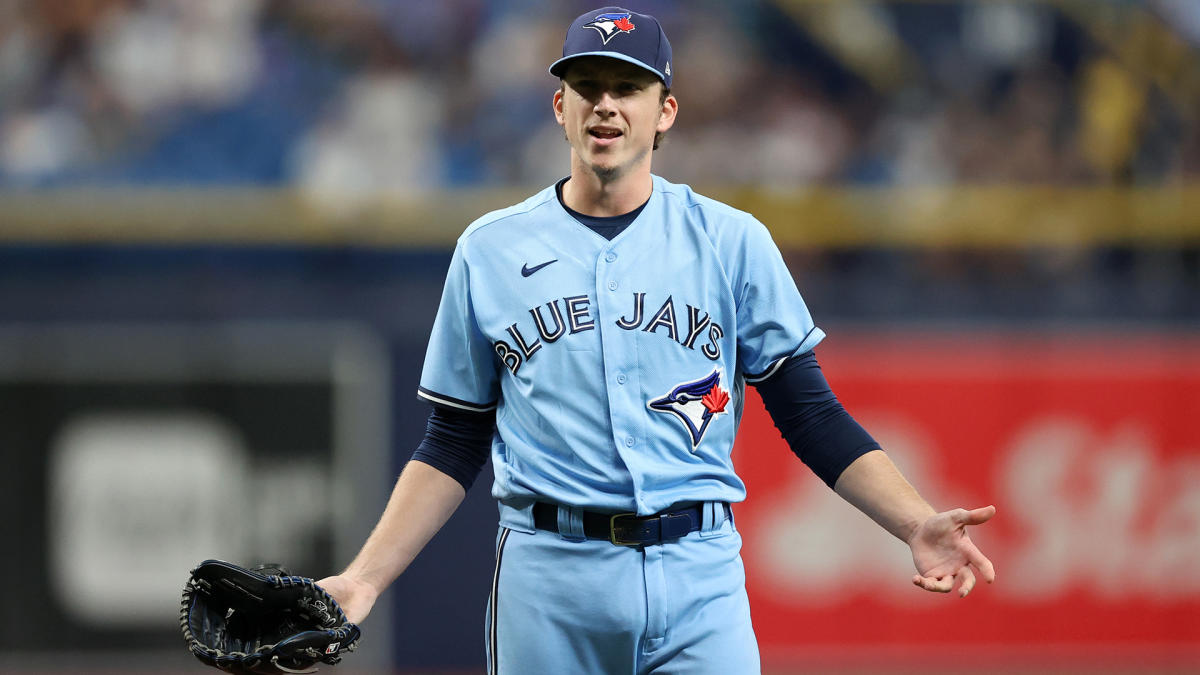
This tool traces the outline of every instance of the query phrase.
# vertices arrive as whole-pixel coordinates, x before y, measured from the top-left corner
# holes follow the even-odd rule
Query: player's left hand
[[[323,589],[331,595],[343,610],[349,621],[356,624],[362,622],[370,612],[378,596],[378,591],[368,584],[344,574],[324,578],[316,582],[317,586]]]
[[[912,580],[914,584],[928,591],[947,593],[957,586],[960,597],[966,597],[976,584],[975,568],[986,582],[991,583],[996,579],[993,564],[978,549],[967,534],[966,529],[967,525],[979,525],[992,518],[996,511],[994,505],[972,510],[956,509],[935,514],[924,521],[914,532],[908,541],[917,571]]]

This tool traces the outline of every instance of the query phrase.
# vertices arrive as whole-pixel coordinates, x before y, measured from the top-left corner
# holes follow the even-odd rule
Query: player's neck
[[[592,171],[582,167],[573,167],[572,175],[562,188],[563,202],[571,209],[587,216],[608,217],[626,214],[636,209],[648,200],[652,192],[652,181],[648,167],[643,171],[637,171],[609,180],[605,180]]]

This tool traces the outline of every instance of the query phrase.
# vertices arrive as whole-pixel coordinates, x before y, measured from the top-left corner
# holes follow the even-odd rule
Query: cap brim
[[[640,67],[652,73],[665,83],[667,80],[663,73],[638,60],[620,53],[602,50],[602,51],[583,52],[564,57],[552,63],[548,70],[550,74],[560,78],[563,76],[567,64],[572,60],[588,56],[598,56],[611,58],[627,62]]]

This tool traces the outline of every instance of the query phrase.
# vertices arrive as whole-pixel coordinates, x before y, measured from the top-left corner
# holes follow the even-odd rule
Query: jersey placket
[[[629,263],[621,259],[624,253],[616,246],[610,245],[600,252],[596,261],[596,295],[597,327],[600,332],[606,393],[608,398],[612,440],[618,453],[632,476],[635,500],[639,513],[648,513],[643,497],[643,464],[639,459],[639,446],[646,442],[640,411],[643,404],[640,399],[641,384],[636,334],[618,327],[616,323],[623,309],[622,298],[632,290],[627,288]]]

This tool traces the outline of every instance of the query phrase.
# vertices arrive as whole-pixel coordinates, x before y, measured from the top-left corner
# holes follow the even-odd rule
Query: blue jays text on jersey
[[[745,492],[730,459],[745,384],[767,377],[786,357],[809,350],[822,339],[768,231],[752,216],[654,176],[651,198],[635,220],[611,241],[586,228],[565,211],[551,186],[518,205],[488,214],[469,226],[457,243],[429,344],[419,392],[425,399],[470,410],[497,410],[497,432],[493,441],[494,496],[501,500],[537,499],[590,508],[648,514],[684,501],[742,501]]]
[[[595,322],[590,313],[589,295],[583,294],[554,299],[528,310],[531,320],[525,320],[537,329],[532,339],[526,337],[516,321],[506,329],[509,338],[494,341],[494,350],[513,376],[517,374],[522,364],[531,359],[546,344],[553,344],[564,336],[595,329]],[[689,349],[697,349],[697,340],[703,333],[708,341],[698,348],[707,359],[715,361],[721,356],[720,338],[724,337],[724,328],[711,320],[710,314],[690,305],[686,305],[686,324],[677,323],[673,296],[668,295],[662,306],[644,322],[646,292],[634,292],[631,310],[615,320],[615,326],[625,330],[642,330],[648,333],[659,333]]]

